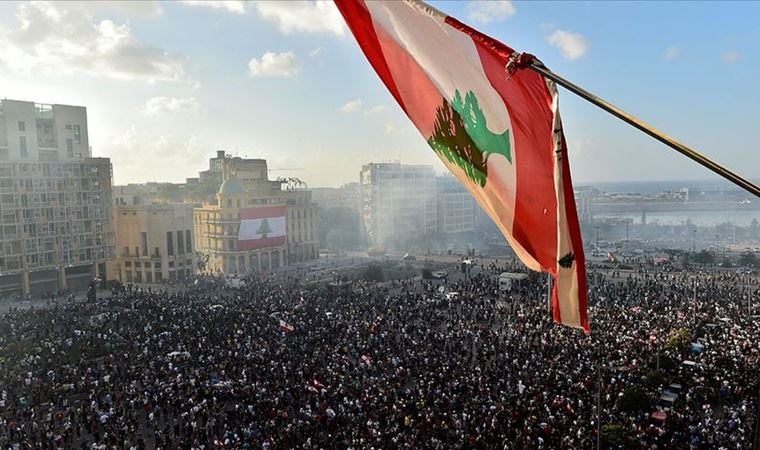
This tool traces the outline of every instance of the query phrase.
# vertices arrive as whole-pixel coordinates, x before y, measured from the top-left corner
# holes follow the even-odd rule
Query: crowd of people
[[[670,273],[595,271],[589,275],[591,335],[553,324],[546,310],[545,277],[534,274],[500,294],[496,275],[506,268],[496,262],[462,281],[417,280],[303,285],[298,278],[274,275],[231,288],[221,279],[203,279],[182,289],[154,290],[132,287],[96,301],[67,301],[29,309],[9,309],[0,320],[0,448],[5,449],[493,449],[595,449],[600,428],[604,447],[642,449],[751,449],[757,419],[760,322],[751,318],[752,301],[760,311],[760,286],[756,277],[714,273]],[[680,397],[655,420],[652,416],[663,388],[680,383]],[[645,405],[630,409],[624,399],[633,386],[645,394]],[[674,337],[684,335],[704,347],[698,354]]]

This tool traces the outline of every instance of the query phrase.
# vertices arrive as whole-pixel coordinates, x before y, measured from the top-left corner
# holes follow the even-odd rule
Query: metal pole
[[[615,106],[556,74],[544,66],[542,62],[534,58],[530,60],[527,66],[538,73],[551,80],[636,128],[668,146],[717,174],[739,186],[760,198],[760,186],[755,184],[673,138]]]
[[[601,423],[602,417],[601,404],[602,374],[601,367],[598,367],[598,381],[597,404],[597,450],[601,450]]]

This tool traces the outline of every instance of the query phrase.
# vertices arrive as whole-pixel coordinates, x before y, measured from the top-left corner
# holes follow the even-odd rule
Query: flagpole
[[[518,66],[527,67],[562,86],[579,96],[645,133],[712,171],[760,198],[760,187],[750,181],[655,128],[610,103],[551,71],[540,61],[531,55],[523,54],[524,62],[518,62]]]

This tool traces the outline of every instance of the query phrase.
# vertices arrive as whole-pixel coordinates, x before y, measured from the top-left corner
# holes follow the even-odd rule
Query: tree
[[[620,401],[620,407],[622,411],[633,413],[647,410],[651,408],[651,401],[648,395],[640,387],[631,387],[624,391]]]
[[[256,234],[260,234],[262,239],[266,239],[268,238],[268,234],[272,232],[272,230],[270,226],[267,218],[264,218],[260,225],[260,226],[257,231]]]
[[[755,254],[750,252],[744,252],[746,253],[742,253],[739,259],[739,264],[743,266],[750,267],[754,267],[757,263],[757,258]]]
[[[623,426],[619,424],[606,424],[602,426],[602,437],[603,448],[617,448],[624,445],[626,442],[625,431]]]
[[[370,264],[364,270],[362,278],[367,281],[374,281],[379,282],[384,280],[384,275],[383,271],[381,267],[375,264]]]
[[[701,250],[701,251],[695,254],[694,259],[693,257],[694,262],[704,264],[712,264],[714,261],[714,255],[710,252],[706,250]]]
[[[430,268],[429,268],[426,267],[422,269],[421,274],[423,279],[431,279],[432,277],[432,272]]]
[[[668,338],[665,344],[665,350],[681,350],[685,349],[690,342],[691,338],[689,330],[686,328],[679,328],[670,336]]]

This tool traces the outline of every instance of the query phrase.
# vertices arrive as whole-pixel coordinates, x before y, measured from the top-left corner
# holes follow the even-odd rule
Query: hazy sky
[[[400,160],[406,163],[434,163],[439,171],[444,169],[400,110],[372,70],[331,2],[154,2],[116,2],[0,3],[0,97],[87,106],[93,155],[111,157],[117,184],[148,181],[182,181],[207,167],[207,160],[217,148],[242,156],[267,158],[273,176],[298,176],[313,186],[334,186],[357,180],[360,165],[370,161]],[[760,122],[758,81],[760,77],[760,3],[746,2],[470,2],[438,1],[432,4],[519,50],[536,54],[547,66],[749,177],[760,177],[760,149],[754,131]],[[711,178],[707,171],[563,90],[561,104],[575,181],[690,179]]]

